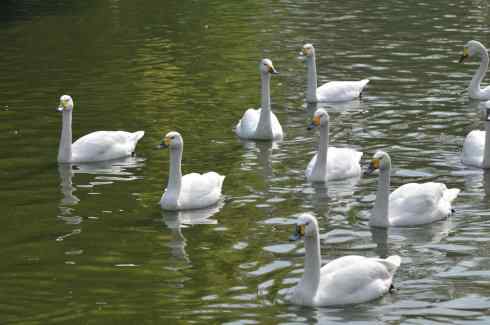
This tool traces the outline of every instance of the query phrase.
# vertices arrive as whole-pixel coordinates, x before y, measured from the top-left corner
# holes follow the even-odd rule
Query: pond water
[[[490,46],[490,12],[487,0],[381,1],[156,1],[101,0],[52,2],[10,0],[0,4],[0,189],[1,205],[0,323],[44,324],[49,323],[201,323],[444,324],[490,324],[490,173],[461,165],[460,154],[465,134],[484,125],[478,119],[478,106],[464,92],[479,62],[457,63],[464,44],[472,38]],[[340,105],[325,105],[331,116],[331,141],[338,146],[353,147],[364,152],[363,164],[380,148],[390,152],[394,167],[392,189],[408,182],[440,181],[462,190],[450,219],[427,226],[383,231],[369,229],[367,221],[374,199],[376,177],[367,177],[353,183],[333,182],[326,187],[307,183],[303,172],[318,143],[318,132],[305,130],[316,107],[304,104],[306,67],[297,57],[303,43],[316,45],[319,81],[371,78],[367,93],[362,100]],[[284,294],[301,276],[304,252],[302,243],[288,243],[297,214],[311,212],[319,219],[324,262],[349,254],[368,256],[400,255],[403,263],[395,278],[396,292],[366,304],[340,308],[305,308],[285,304]],[[168,152],[153,149],[171,129],[180,131],[185,141],[183,172],[214,170],[226,176],[223,202],[207,210],[177,213],[162,212],[157,204],[168,179]],[[58,166],[56,159],[62,117],[55,112],[60,94],[71,94],[75,101],[73,130],[75,138],[95,130],[145,130],[146,134],[137,147],[137,156],[114,162],[73,166]],[[260,104],[258,62],[268,56],[281,74],[272,78],[272,106],[285,131],[285,141],[273,143],[240,142],[231,130],[247,108]]]

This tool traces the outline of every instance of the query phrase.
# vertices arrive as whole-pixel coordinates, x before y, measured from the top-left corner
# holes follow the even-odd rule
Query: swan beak
[[[469,53],[467,48],[464,48],[463,53],[460,58],[459,61],[459,63],[462,63],[465,59],[469,57]]]
[[[310,124],[308,125],[307,130],[311,130],[315,128],[320,125],[320,116],[315,116]]]
[[[303,224],[299,224],[297,225],[296,225],[294,233],[289,238],[290,241],[296,241],[300,239],[304,236],[305,232],[305,225]]]
[[[170,140],[167,136],[164,140],[157,148],[162,149],[168,148],[170,144]]]
[[[379,159],[373,159],[369,165],[367,169],[364,173],[365,176],[367,176],[371,174],[376,170],[379,169],[380,161]]]
[[[274,74],[279,74],[279,73],[271,64],[269,67],[269,73]]]
[[[56,110],[59,112],[62,112],[64,108],[63,107],[61,104]]]

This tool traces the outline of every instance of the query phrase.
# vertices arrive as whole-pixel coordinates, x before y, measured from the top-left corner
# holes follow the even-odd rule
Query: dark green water
[[[12,1],[0,4],[0,196],[2,204],[0,239],[0,324],[90,323],[111,324],[174,323],[252,323],[413,324],[486,324],[490,322],[490,174],[461,165],[460,156],[463,139],[470,130],[483,127],[477,117],[478,105],[462,93],[479,63],[456,64],[465,42],[475,38],[490,47],[490,14],[487,0],[409,2],[405,1],[185,1]],[[319,81],[371,78],[368,92],[360,102],[327,106],[332,119],[331,140],[338,146],[351,146],[363,151],[365,162],[379,147],[390,152],[395,168],[392,189],[407,182],[437,180],[462,190],[455,204],[456,213],[449,219],[423,228],[391,229],[386,233],[372,232],[366,223],[374,198],[376,177],[366,178],[355,184],[333,183],[326,188],[306,183],[303,172],[316,147],[317,135],[305,129],[315,107],[304,105],[306,66],[296,58],[302,45],[308,41],[316,45]],[[323,261],[351,253],[367,256],[398,254],[404,259],[396,278],[397,293],[360,306],[341,308],[302,308],[284,304],[283,293],[299,279],[303,264],[302,245],[287,242],[297,213],[314,212],[321,226]],[[71,94],[75,101],[74,138],[96,130],[146,130],[135,157],[113,163],[79,166],[74,170],[56,165],[56,156],[62,118],[55,111],[60,94]],[[214,170],[226,176],[223,203],[208,211],[174,214],[161,212],[158,203],[168,176],[168,152],[153,149],[171,129],[182,133],[185,143],[183,170],[201,172]],[[281,74],[272,80],[272,105],[285,131],[285,140],[277,144],[240,142],[231,130],[246,109],[259,106],[259,59],[269,56]]]

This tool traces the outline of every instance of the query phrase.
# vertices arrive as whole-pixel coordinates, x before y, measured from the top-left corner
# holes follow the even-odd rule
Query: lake
[[[477,59],[457,64],[465,43],[473,38],[490,47],[490,12],[487,0],[431,1],[200,1],[114,0],[62,1],[8,0],[0,5],[0,182],[1,212],[0,324],[92,323],[103,324],[198,323],[259,324],[489,324],[490,316],[490,172],[464,166],[460,160],[463,139],[470,130],[484,128],[478,117],[478,102],[469,100],[465,90],[478,64]],[[358,182],[333,182],[325,186],[306,182],[303,171],[317,148],[318,132],[305,130],[316,107],[324,107],[330,112],[330,140],[335,146],[356,148],[364,153],[362,162],[365,166],[378,148],[389,152],[393,162],[392,190],[408,182],[438,181],[462,190],[454,205],[455,213],[446,220],[421,227],[375,230],[367,225],[375,194],[377,176],[364,177]],[[348,254],[368,256],[401,255],[402,265],[395,277],[396,292],[363,305],[332,308],[310,308],[288,305],[284,293],[302,277],[304,252],[302,242],[288,242],[297,216],[307,211],[319,219],[323,262]],[[168,176],[169,152],[154,149],[172,129],[180,132],[184,140],[183,173],[215,171],[226,176],[221,204],[205,210],[175,213],[162,212],[158,204]],[[55,110],[63,93],[74,97],[73,134],[75,139],[94,130],[145,130],[134,157],[111,162],[70,166],[56,163],[62,116]],[[280,74],[271,79],[272,106],[286,134],[282,142],[243,142],[232,131],[246,109],[260,105],[259,60],[269,57]],[[363,99],[341,104],[305,104],[306,65],[297,58],[304,42],[316,45],[318,81],[371,79]]]

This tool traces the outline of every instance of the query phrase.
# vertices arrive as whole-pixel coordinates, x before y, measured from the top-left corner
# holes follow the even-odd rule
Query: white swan
[[[93,162],[98,161],[110,160],[128,156],[134,153],[137,142],[144,136],[144,131],[131,132],[119,131],[96,131],[81,137],[72,144],[72,113],[74,105],[72,98],[68,95],[64,95],[60,97],[60,104],[57,110],[63,113],[62,122],[62,129],[58,153],[58,162],[63,163]]]
[[[307,128],[310,130],[316,127],[320,126],[320,141],[318,153],[312,158],[307,167],[305,173],[308,180],[314,182],[324,182],[328,180],[336,180],[361,176],[361,170],[360,161],[362,156],[362,152],[347,148],[343,148],[329,147],[329,115],[322,107],[315,112],[312,122]]]
[[[271,60],[267,59],[263,59],[260,63],[259,68],[261,75],[261,108],[257,109],[250,108],[246,111],[241,119],[236,126],[235,132],[239,137],[244,139],[265,140],[280,140],[283,136],[283,130],[275,114],[271,111],[270,98],[270,84],[271,74],[277,74]]]
[[[306,98],[307,102],[338,102],[349,101],[354,99],[360,97],[363,89],[369,83],[370,79],[365,79],[358,81],[334,81],[328,82],[317,88],[317,79],[316,64],[315,49],[312,44],[304,44],[301,54],[306,57],[307,67],[307,91]]]
[[[384,259],[380,258],[370,258],[352,255],[338,258],[321,267],[321,260],[319,234],[318,226],[316,218],[308,214],[304,214],[298,218],[295,235],[291,239],[298,239],[304,235],[305,254],[304,273],[298,285],[292,289],[288,298],[294,304],[309,306],[330,306],[356,304],[366,302],[377,298],[388,292],[392,287],[393,277],[401,262],[401,258],[396,255]]]
[[[488,119],[488,110],[490,110],[490,101],[485,103],[484,107],[482,107],[480,116],[485,124],[485,131],[475,130],[471,131],[464,140],[462,156],[462,162],[467,165],[488,169],[490,168],[490,122]]]
[[[448,217],[452,213],[451,203],[458,195],[461,190],[454,188],[449,190],[445,184],[433,182],[423,183],[409,183],[401,186],[390,194],[389,192],[391,165],[391,158],[386,152],[378,151],[375,154],[366,173],[368,175],[379,168],[379,175],[376,198],[369,224],[374,227],[407,226],[413,226],[431,223]]]
[[[160,206],[166,210],[178,210],[197,209],[207,207],[217,203],[221,196],[222,186],[225,177],[215,172],[209,172],[204,174],[192,173],[182,176],[181,165],[183,146],[183,140],[181,136],[178,132],[169,132],[160,147],[170,149],[170,161],[168,185],[163,194],[160,201]]]
[[[475,56],[480,56],[480,65],[478,69],[475,73],[470,83],[468,90],[469,96],[470,98],[484,101],[485,100],[490,100],[490,85],[482,89],[480,85],[488,69],[489,61],[489,55],[487,50],[483,44],[475,40],[471,40],[464,46],[463,53],[459,61],[461,63],[467,58]]]

